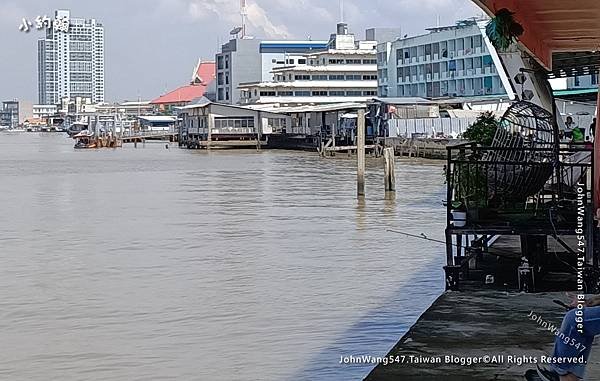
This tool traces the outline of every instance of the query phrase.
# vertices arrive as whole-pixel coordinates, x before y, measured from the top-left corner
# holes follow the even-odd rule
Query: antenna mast
[[[344,0],[340,0],[339,2],[340,8],[340,22],[344,22]]]
[[[241,27],[242,28],[241,33],[241,38],[244,38],[246,35],[246,21],[247,13],[246,0],[240,0],[240,13],[242,22]]]

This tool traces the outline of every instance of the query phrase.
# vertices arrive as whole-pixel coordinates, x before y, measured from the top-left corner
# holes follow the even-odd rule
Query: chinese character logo
[[[52,21],[48,16],[44,15],[43,17],[41,16],[37,16],[35,20],[35,25],[37,30],[40,30],[44,28],[48,29],[52,27]]]
[[[51,19],[46,15],[43,16],[37,16],[35,19],[35,27],[38,31],[44,29],[49,30],[53,29],[55,31],[69,33],[70,21],[68,17],[61,17],[54,20]],[[33,25],[33,23],[24,17],[20,25],[19,26],[19,30],[23,32],[28,33]]]
[[[65,17],[61,17],[63,18],[58,18],[54,20],[53,26],[55,31],[61,31],[66,33],[69,32],[69,27],[70,25],[69,18]]]
[[[33,23],[25,18],[22,18],[22,21],[20,27],[19,25],[19,29],[20,31],[28,33],[32,24]]]

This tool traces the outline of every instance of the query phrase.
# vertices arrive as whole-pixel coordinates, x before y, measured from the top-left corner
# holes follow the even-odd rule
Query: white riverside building
[[[263,41],[246,36],[246,37],[232,39],[221,47],[221,51],[216,54],[216,99],[218,103],[235,104],[240,104],[240,91],[238,87],[240,83],[267,81],[271,79],[271,70],[276,67],[291,64],[302,63],[305,59],[303,55],[310,52],[323,50],[327,48],[328,41]]]
[[[38,41],[38,91],[39,103],[43,105],[59,104],[62,98],[67,97],[73,99],[77,97],[89,98],[94,103],[104,102],[104,26],[95,19],[70,18],[70,10],[56,10],[55,18],[69,17],[70,23],[69,32],[57,31],[50,28],[46,31],[46,37]]]
[[[326,49],[321,51],[307,54],[299,61],[288,65],[272,68],[272,81],[250,82],[239,84],[241,104],[270,104],[293,105],[351,102],[364,102],[377,95],[377,84],[376,41],[356,41],[355,36],[348,32],[346,23],[339,23],[337,27],[337,33],[332,35]]]
[[[430,28],[428,34],[405,38],[377,45],[378,77],[378,96],[383,97],[424,97],[428,98],[477,96],[486,95],[501,95],[506,93],[492,56],[486,44],[485,32],[475,20],[459,21],[455,26]]]

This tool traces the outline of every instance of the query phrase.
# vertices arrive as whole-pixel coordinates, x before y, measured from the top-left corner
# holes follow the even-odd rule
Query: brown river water
[[[0,380],[361,380],[374,365],[339,365],[341,355],[384,355],[443,289],[444,249],[441,245],[388,232],[390,228],[442,239],[444,223],[442,163],[396,162],[397,200],[384,200],[382,164],[370,158],[367,167],[367,197],[364,203],[356,202],[355,158],[321,158],[314,152],[272,151],[189,151],[159,143],[113,150],[73,150],[73,142],[62,134],[0,133]]]

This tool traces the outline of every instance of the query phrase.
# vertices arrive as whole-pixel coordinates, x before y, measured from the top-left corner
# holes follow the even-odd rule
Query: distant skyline
[[[9,1],[0,0],[0,45],[5,53],[0,61],[0,101],[16,98],[37,103],[37,41],[44,33],[33,28],[28,34],[18,30],[22,17],[33,21],[36,16],[53,16],[55,9],[70,9],[72,17],[95,18],[105,25],[106,102],[155,98],[176,87],[188,83],[198,58],[211,61],[221,45],[229,39],[229,31],[240,23],[239,0],[140,0],[124,1],[108,0],[95,2],[38,0]],[[344,0],[344,21],[348,23],[350,31],[363,40],[365,29],[372,27],[401,27],[404,34],[414,35],[424,33],[426,28],[435,26],[439,17],[440,25],[452,25],[457,20],[480,15],[481,11],[469,0]],[[276,39],[327,39],[340,19],[339,0],[248,0],[248,34],[257,38]]]

